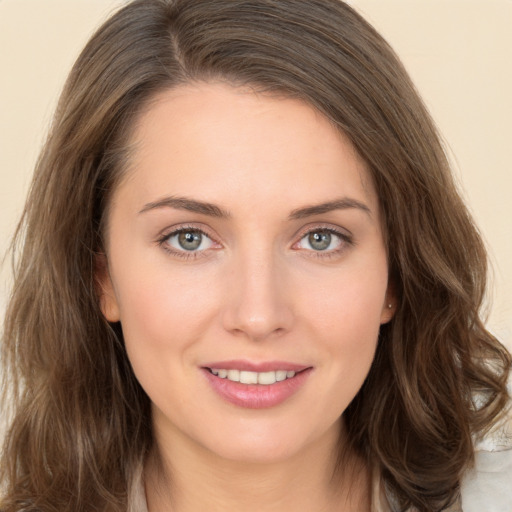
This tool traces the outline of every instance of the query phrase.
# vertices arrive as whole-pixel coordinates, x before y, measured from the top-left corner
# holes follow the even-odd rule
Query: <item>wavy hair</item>
[[[457,191],[436,129],[401,63],[382,37],[350,7],[338,0],[134,0],[119,10],[95,33],[79,57],[64,88],[46,145],[40,155],[25,209],[14,239],[15,281],[5,320],[2,346],[4,407],[14,404],[0,464],[3,511],[126,511],[136,472],[153,444],[149,399],[136,380],[125,353],[120,325],[108,323],[101,314],[95,279],[97,254],[102,253],[109,199],[130,157],[127,142],[137,117],[158,92],[194,81],[221,80],[303,100],[318,110],[349,138],[371,172],[382,207],[391,278],[399,304],[393,320],[381,328],[376,356],[365,383],[344,414],[351,444],[369,464],[377,466],[387,487],[402,510],[413,505],[421,512],[442,510],[457,498],[461,475],[473,462],[473,442],[495,423],[507,404],[506,379],[511,363],[510,355],[483,326],[480,314],[486,283],[486,254],[481,238]]]

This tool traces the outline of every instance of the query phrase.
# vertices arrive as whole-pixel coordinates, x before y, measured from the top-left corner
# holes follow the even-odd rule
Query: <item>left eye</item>
[[[166,239],[166,243],[174,249],[181,251],[185,251],[189,252],[205,250],[209,248],[213,245],[212,241],[206,234],[199,230],[193,229],[189,229],[185,230],[180,230],[169,235]]]
[[[341,236],[330,230],[316,230],[308,233],[299,241],[299,248],[311,250],[319,252],[324,251],[330,251],[338,249],[342,245],[343,241]]]

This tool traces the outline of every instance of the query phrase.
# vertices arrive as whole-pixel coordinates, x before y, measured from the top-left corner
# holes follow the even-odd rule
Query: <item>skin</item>
[[[150,398],[156,445],[144,471],[149,511],[243,510],[248,511],[293,510],[300,511],[369,510],[369,470],[351,453],[341,482],[332,480],[336,448],[344,439],[342,414],[363,383],[373,359],[380,325],[391,320],[393,297],[388,285],[388,268],[377,195],[365,165],[351,145],[323,116],[301,101],[273,97],[219,83],[199,83],[161,92],[141,116],[132,136],[134,152],[123,180],[114,192],[108,223],[106,269],[102,280],[102,310],[108,321],[122,323],[127,353],[135,373]],[[298,392],[278,406],[255,410],[230,404],[214,392],[203,373],[206,362],[242,359],[256,362],[277,360],[312,366],[312,371]],[[169,196],[216,204],[228,216],[220,217],[164,204]],[[205,231],[200,248],[194,251],[184,251],[173,231],[181,228]],[[344,207],[290,217],[296,210],[341,199]],[[324,233],[334,229],[328,249],[317,250],[308,233]]]

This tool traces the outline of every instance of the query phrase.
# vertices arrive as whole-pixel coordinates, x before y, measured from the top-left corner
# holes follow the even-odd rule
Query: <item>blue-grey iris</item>
[[[312,248],[316,250],[321,251],[326,250],[330,246],[332,235],[328,232],[317,231],[309,234],[308,240]]]
[[[178,242],[180,246],[185,250],[190,251],[197,249],[201,245],[202,239],[202,233],[195,231],[185,231],[178,234]]]

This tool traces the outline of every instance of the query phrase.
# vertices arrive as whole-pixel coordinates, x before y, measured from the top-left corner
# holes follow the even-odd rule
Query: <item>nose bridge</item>
[[[239,334],[243,334],[253,340],[261,340],[273,334],[283,333],[289,329],[293,320],[292,307],[290,300],[285,267],[271,246],[267,245],[240,251],[234,257],[230,282],[230,297],[224,315],[224,325],[226,329]]]

